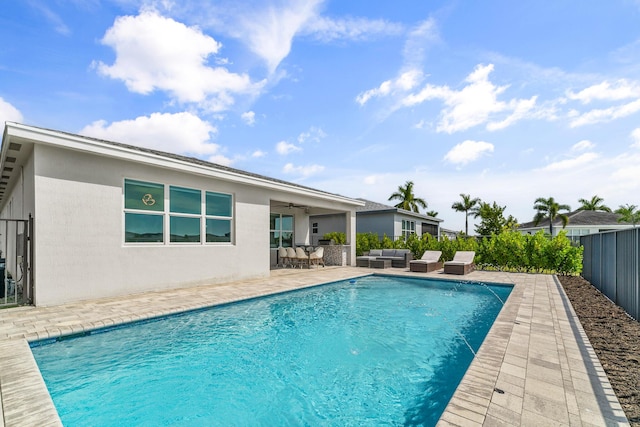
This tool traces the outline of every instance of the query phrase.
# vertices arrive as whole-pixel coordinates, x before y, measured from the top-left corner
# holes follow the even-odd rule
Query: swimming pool
[[[368,276],[351,283],[345,281],[151,321],[75,339],[33,344],[32,350],[64,425],[343,425],[388,424],[427,425],[436,423],[473,357],[470,349],[477,350],[511,290],[509,286],[469,284],[404,277]]]

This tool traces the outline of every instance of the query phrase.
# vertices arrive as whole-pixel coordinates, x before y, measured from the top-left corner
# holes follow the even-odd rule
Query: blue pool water
[[[151,426],[398,425],[435,425],[474,356],[468,346],[477,351],[511,290],[511,286],[490,285],[375,275],[359,278],[353,283],[345,281],[149,321],[73,339],[34,343],[31,348],[64,426]]]

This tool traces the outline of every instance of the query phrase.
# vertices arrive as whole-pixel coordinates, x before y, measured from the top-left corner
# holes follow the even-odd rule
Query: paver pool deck
[[[429,273],[415,273],[395,268],[380,270],[351,267],[328,267],[308,270],[281,269],[271,271],[270,277],[229,283],[152,292],[122,297],[86,301],[50,307],[22,307],[0,310],[0,427],[29,426],[58,426],[62,425],[27,343],[40,339],[58,337],[149,318],[375,273],[514,284],[514,289],[439,421],[438,426],[624,426],[629,424],[602,367],[557,279],[550,275],[475,271],[465,276],[444,275],[441,271]]]

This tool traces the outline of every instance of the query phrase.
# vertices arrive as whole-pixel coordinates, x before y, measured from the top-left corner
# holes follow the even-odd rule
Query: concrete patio
[[[629,424],[601,366],[561,286],[553,276],[542,275],[477,271],[465,276],[465,280],[514,284],[514,289],[440,420],[440,426],[624,426]],[[51,307],[23,307],[0,310],[0,426],[61,426],[60,420],[31,353],[28,342],[40,339],[81,333],[100,328],[319,284],[373,273],[405,275],[457,280],[460,276],[445,275],[441,271],[430,273],[412,273],[405,269],[392,268],[383,270],[349,267],[328,267],[308,270],[281,269],[271,271],[270,278],[141,294],[120,298],[102,299]]]

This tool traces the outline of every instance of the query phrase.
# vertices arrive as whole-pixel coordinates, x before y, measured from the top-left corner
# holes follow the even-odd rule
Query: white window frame
[[[235,241],[234,223],[235,221],[235,199],[233,194],[217,191],[209,191],[207,190],[202,192],[202,214],[203,218],[202,225],[201,241],[206,245],[233,245]],[[229,221],[229,229],[231,234],[228,242],[208,242],[206,233],[207,219],[216,220],[222,220]],[[206,200],[207,194],[218,194],[228,196],[230,197],[231,208],[230,216],[214,215],[207,215],[206,206]]]
[[[406,240],[412,234],[416,234],[416,221],[412,220],[404,219],[402,219],[401,228],[401,233],[404,239]],[[405,227],[410,224],[410,227]]]
[[[182,185],[176,185],[165,183],[154,182],[149,180],[129,178],[124,178],[123,182],[122,223],[122,241],[125,246],[184,246],[235,245],[235,198],[233,193],[218,191],[207,190],[200,188],[195,188]],[[126,214],[138,214],[158,216],[162,217],[162,242],[126,242]],[[134,182],[145,184],[159,185],[163,186],[163,211],[157,211],[138,209],[126,208],[125,186],[128,182]],[[192,242],[171,242],[171,217],[180,218],[199,218],[200,226],[200,240]],[[171,210],[171,188],[198,191],[200,192],[200,214],[173,212]],[[229,221],[230,238],[228,242],[207,242],[207,220],[216,220]],[[207,215],[206,206],[207,194],[218,194],[230,197],[230,216],[218,215]]]
[[[281,225],[279,229],[272,229],[270,227],[269,233],[279,233],[278,243],[275,248],[270,249],[276,249],[282,247],[282,234],[285,232],[290,232],[292,237],[291,238],[291,247],[295,247],[295,216],[290,214],[284,214],[275,212],[271,212],[270,215],[278,215],[280,219],[280,225]],[[290,217],[292,226],[291,230],[286,229],[282,228],[282,222],[283,224],[282,217]]]

